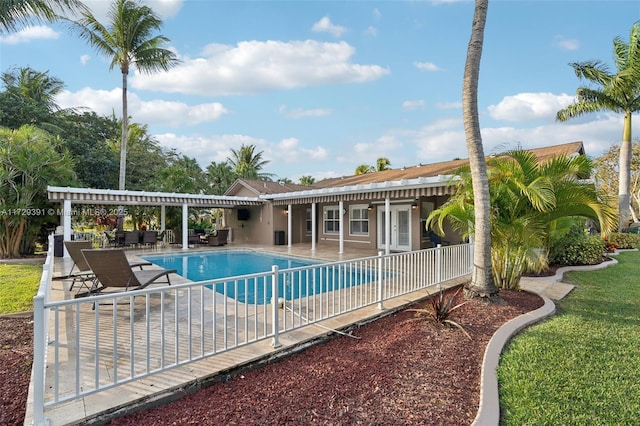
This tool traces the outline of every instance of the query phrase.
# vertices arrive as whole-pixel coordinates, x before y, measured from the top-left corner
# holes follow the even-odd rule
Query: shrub
[[[551,246],[549,256],[549,263],[557,265],[589,265],[601,263],[603,254],[606,250],[605,243],[599,236],[593,236],[587,235],[578,230],[576,231],[572,230]]]
[[[425,316],[429,320],[443,325],[447,325],[460,329],[470,340],[471,337],[462,325],[450,318],[453,311],[457,310],[468,302],[466,301],[453,306],[452,305],[454,300],[463,287],[461,287],[453,294],[446,297],[443,289],[440,289],[437,296],[433,295],[429,298],[430,309],[409,309],[413,311]]]
[[[640,243],[640,235],[636,234],[626,233],[614,233],[610,235],[609,241],[616,244],[618,248],[623,249],[633,249],[637,248]]]

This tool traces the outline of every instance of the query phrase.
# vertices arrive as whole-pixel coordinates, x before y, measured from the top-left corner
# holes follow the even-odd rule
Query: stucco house
[[[275,244],[279,245],[310,244],[313,251],[318,245],[335,247],[340,254],[351,247],[374,250],[395,251],[411,251],[430,247],[443,242],[458,243],[461,237],[448,228],[441,242],[436,234],[425,230],[425,221],[432,210],[442,205],[451,193],[451,173],[468,160],[456,160],[445,162],[419,165],[365,174],[326,179],[309,186],[252,180],[238,179],[226,192],[224,196],[263,200],[262,204],[240,206],[225,210],[224,224],[232,230],[232,240],[241,243]],[[529,150],[541,161],[559,155],[585,155],[582,141],[565,144]]]

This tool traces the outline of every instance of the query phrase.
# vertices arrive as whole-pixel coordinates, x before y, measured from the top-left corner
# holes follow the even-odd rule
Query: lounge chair
[[[92,249],[81,251],[85,259],[96,277],[96,285],[90,289],[89,294],[95,294],[102,293],[109,289],[119,292],[136,290],[144,288],[153,283],[165,283],[170,285],[170,281],[169,274],[177,272],[175,270],[161,269],[133,270],[127,258],[123,249]],[[157,281],[164,276],[165,280]]]
[[[73,264],[67,277],[68,278],[73,278],[73,280],[69,290],[72,290],[76,283],[80,281],[81,285],[80,290],[84,287],[90,290],[95,284],[96,277],[94,273],[82,253],[83,250],[93,249],[91,241],[81,240],[79,241],[65,241],[64,244],[73,262]],[[139,267],[141,271],[143,266],[149,266],[153,264],[149,262],[135,262],[128,264],[132,267]],[[75,267],[79,272],[73,272]],[[91,286],[87,285],[91,282]]]
[[[92,249],[92,243],[89,241],[79,240],[81,241],[64,241],[64,244],[73,262],[71,268],[65,278],[71,278],[73,279],[69,289],[72,290],[76,283],[80,281],[80,289],[85,288],[89,289],[91,287],[86,283],[91,282],[92,284],[95,277],[93,273],[90,269],[80,250],[87,249]],[[75,268],[78,272],[73,272]]]
[[[213,234],[208,235],[208,245],[211,246],[221,246],[227,244],[228,237],[229,233],[229,229],[222,229],[217,231]]]

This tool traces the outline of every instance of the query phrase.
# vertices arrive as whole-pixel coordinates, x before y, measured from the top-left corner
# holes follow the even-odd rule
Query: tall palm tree
[[[468,46],[463,82],[462,96],[463,118],[472,182],[474,206],[474,234],[473,256],[474,262],[471,281],[465,285],[465,295],[469,297],[494,298],[499,291],[493,282],[491,252],[491,244],[490,199],[486,164],[480,129],[477,101],[478,83],[484,36],[484,31],[488,7],[488,0],[476,0],[470,39]]]
[[[228,160],[236,175],[241,178],[267,180],[271,180],[272,174],[264,173],[260,172],[265,165],[270,161],[262,159],[263,152],[254,153],[256,148],[254,145],[244,145],[243,143],[239,150],[232,149],[232,157],[228,159]]]
[[[517,149],[488,160],[488,184],[491,196],[491,215],[492,267],[494,279],[500,288],[517,288],[520,277],[525,269],[540,270],[546,266],[551,231],[559,221],[567,218],[580,217],[596,221],[606,235],[616,226],[615,212],[606,199],[599,194],[594,185],[579,179],[590,176],[594,164],[585,156],[570,157],[559,156],[540,164],[531,152]],[[440,208],[433,212],[428,219],[428,224],[441,228],[445,219],[449,220],[452,226],[463,233],[469,233],[469,223],[474,223],[472,181],[469,166],[457,170],[457,192]]]
[[[67,11],[73,13],[86,11],[86,8],[81,1],[77,0],[2,0],[0,3],[0,34],[5,32],[14,31],[21,25],[28,25],[32,19],[38,20],[53,21],[59,18],[58,14]]]
[[[174,53],[162,47],[171,40],[161,35],[152,35],[161,29],[162,21],[152,9],[133,0],[115,0],[108,12],[109,26],[102,25],[90,12],[84,12],[79,20],[72,23],[73,28],[79,31],[80,37],[84,39],[100,53],[111,58],[110,70],[118,66],[122,74],[122,135],[120,155],[119,189],[125,190],[127,147],[128,122],[127,99],[127,79],[132,66],[141,72],[148,73],[156,72],[161,70],[165,71],[179,62]]]
[[[588,113],[600,111],[611,111],[624,114],[624,122],[619,161],[618,210],[618,229],[621,231],[627,228],[629,215],[630,197],[629,191],[630,185],[631,144],[632,136],[632,114],[640,110],[640,23],[635,23],[632,27],[628,45],[620,37],[616,37],[613,42],[614,63],[617,69],[616,73],[612,74],[606,64],[596,60],[575,63],[571,63],[578,78],[583,79],[594,84],[600,88],[582,87],[577,88],[576,102],[557,112],[556,120],[565,121]]]

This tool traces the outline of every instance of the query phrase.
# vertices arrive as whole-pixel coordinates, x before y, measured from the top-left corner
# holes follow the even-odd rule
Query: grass
[[[565,281],[575,284],[576,288],[563,300],[557,303],[559,313],[548,321],[530,328],[519,335],[510,343],[501,357],[498,373],[500,389],[501,425],[547,425],[551,424],[580,425],[624,425],[637,424],[640,410],[640,281],[637,266],[640,261],[640,252],[625,252],[617,256],[618,265],[591,272],[572,272],[565,275]]]
[[[26,264],[0,264],[0,315],[17,312],[33,310],[33,298],[36,294],[38,289],[42,273],[42,265],[39,263],[33,264],[30,263]]]

